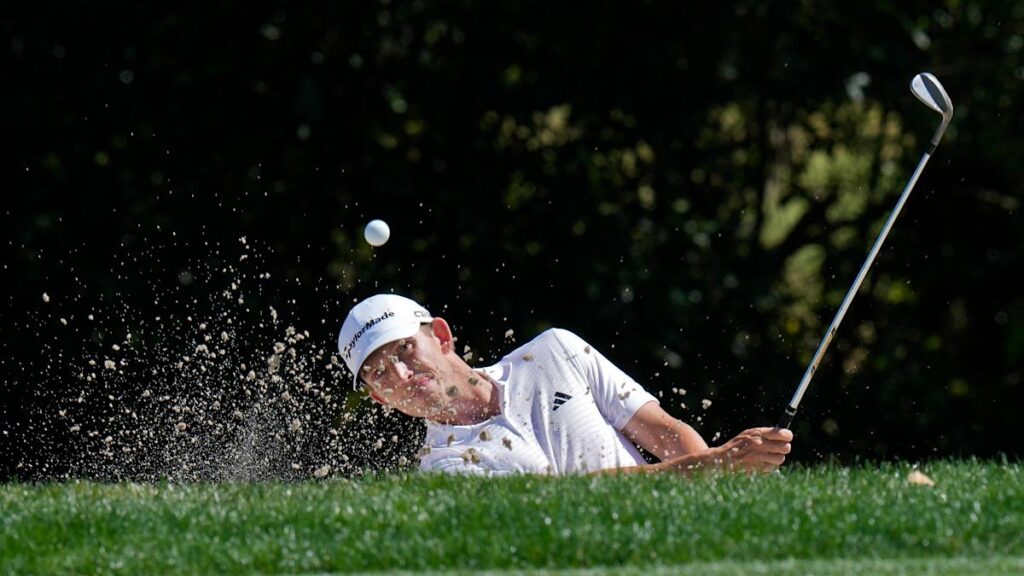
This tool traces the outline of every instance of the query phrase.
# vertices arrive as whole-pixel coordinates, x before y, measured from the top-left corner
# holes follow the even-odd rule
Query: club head
[[[929,107],[942,115],[942,123],[932,139],[932,147],[936,146],[950,121],[953,113],[953,106],[950,98],[936,77],[929,73],[920,73],[913,78],[911,84],[911,91],[917,98]]]

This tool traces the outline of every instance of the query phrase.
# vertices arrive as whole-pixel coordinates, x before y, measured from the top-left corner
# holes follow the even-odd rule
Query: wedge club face
[[[952,115],[953,106],[948,95],[940,83],[935,76],[929,73],[920,73],[913,78],[911,84],[911,90],[916,97],[928,106],[942,115],[944,120]]]
[[[919,100],[942,116],[942,122],[932,139],[929,154],[934,150],[945,131],[953,115],[953,106],[950,98],[941,84],[935,76],[929,73],[920,73],[913,78],[911,84],[911,91]]]

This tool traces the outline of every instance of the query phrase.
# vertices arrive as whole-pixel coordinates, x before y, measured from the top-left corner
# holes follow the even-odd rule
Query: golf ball
[[[376,219],[369,222],[364,229],[364,239],[372,246],[377,247],[381,246],[387,242],[390,236],[390,229],[387,223],[380,219]]]

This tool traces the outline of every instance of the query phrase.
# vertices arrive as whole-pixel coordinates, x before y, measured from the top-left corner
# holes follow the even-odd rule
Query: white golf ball
[[[369,222],[364,229],[364,239],[372,246],[377,247],[381,246],[387,242],[390,236],[390,229],[387,223],[380,219],[376,219]]]

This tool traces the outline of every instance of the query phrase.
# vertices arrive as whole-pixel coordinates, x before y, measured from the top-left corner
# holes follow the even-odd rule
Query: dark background
[[[913,74],[930,70],[942,80],[956,107],[954,120],[847,316],[794,422],[799,461],[1019,455],[1018,415],[1024,400],[1024,292],[1020,287],[1024,237],[1021,215],[1024,2],[619,3],[351,2],[334,5],[204,2],[167,6],[145,1],[114,8],[83,2],[20,4],[0,18],[0,102],[5,133],[0,360],[2,474],[29,478],[84,471],[61,465],[70,449],[52,415],[82,383],[81,361],[135,326],[153,346],[175,349],[173,317],[212,315],[224,280],[215,274],[251,245],[265,289],[250,298],[253,308],[273,306],[328,355],[349,304],[381,290],[414,296],[447,320],[486,363],[510,349],[509,328],[519,344],[550,325],[576,331],[653,391],[661,391],[664,406],[711,438],[774,423],[940,119],[907,90]],[[388,220],[393,236],[385,247],[371,251],[361,231],[371,217]],[[128,396],[146,385],[130,375],[112,385]],[[269,337],[254,320],[247,325],[253,344]],[[393,417],[389,425],[414,436],[414,428]],[[344,377],[326,383],[345,397]]]

